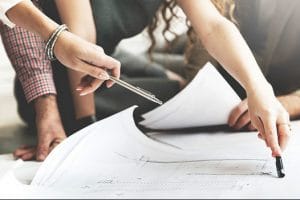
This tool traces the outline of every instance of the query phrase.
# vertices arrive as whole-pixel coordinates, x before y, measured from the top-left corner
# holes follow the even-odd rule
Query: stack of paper
[[[241,101],[236,93],[216,69],[214,66],[208,63],[198,73],[191,83],[182,91],[163,105],[143,115],[144,120],[140,124],[153,129],[170,129],[187,128],[205,126],[226,124],[230,113],[234,107],[238,105]]]

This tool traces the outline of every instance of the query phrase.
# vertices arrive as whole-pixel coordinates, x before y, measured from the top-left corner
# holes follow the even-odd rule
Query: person
[[[259,69],[258,65],[246,43],[235,26],[221,15],[210,0],[199,1],[195,0],[185,1],[183,0],[176,3],[183,9],[195,31],[202,41],[205,47],[244,88],[247,92],[250,117],[254,125],[259,131],[262,138],[265,139],[267,146],[271,148],[273,156],[281,155],[281,148],[284,149],[287,143],[290,132],[288,114],[275,97],[271,85],[268,83]],[[146,25],[149,19],[153,16],[146,12],[141,13],[141,8],[147,9],[146,11],[154,13],[162,1],[136,1],[135,9],[138,9],[140,15],[148,17],[146,20],[135,15],[132,5],[127,2],[123,5],[114,1],[109,1],[118,12],[111,12],[112,9],[105,10],[104,6],[100,7],[104,11],[95,13],[103,19],[113,19],[126,20],[126,27],[119,23],[104,23],[97,27],[101,37],[96,39],[104,46],[109,45],[115,44],[123,38],[134,34],[142,30]],[[80,88],[82,94],[88,93],[96,89],[102,81],[89,77],[87,83],[90,87],[87,91]],[[94,4],[101,5],[104,1],[93,1]],[[138,23],[132,23],[136,20],[142,20],[140,27]],[[214,1],[216,5],[220,5],[220,1]],[[133,31],[128,35],[127,29]],[[132,15],[131,20],[126,17]],[[114,30],[117,28],[122,28],[118,31]],[[126,13],[126,8],[131,11]],[[281,128],[277,132],[277,126]],[[123,13],[125,16],[118,16]],[[170,1],[165,3],[170,5]],[[122,33],[123,37],[118,36]],[[104,37],[108,37],[106,41]],[[73,11],[72,13],[79,13]]]
[[[235,18],[242,34],[253,51],[261,69],[268,80],[274,87],[277,98],[287,111],[291,119],[298,119],[300,116],[300,83],[299,79],[300,71],[297,65],[299,61],[297,53],[300,48],[299,44],[294,42],[300,33],[300,26],[295,25],[300,16],[296,8],[299,8],[300,2],[291,0],[283,3],[279,0],[272,1],[268,0],[261,1],[257,0],[251,1],[246,1],[236,0]],[[228,125],[236,130],[255,131],[256,129],[251,123],[245,91],[229,74],[225,72],[222,68],[218,67],[218,69],[243,100],[240,104],[236,106],[231,113],[228,120]],[[217,65],[219,65],[215,59],[209,55],[199,40],[196,40],[196,45],[189,45],[190,50],[187,56],[187,63],[184,73],[188,80],[192,79],[202,65],[209,61]],[[269,8],[272,4],[272,9]]]
[[[120,63],[116,60],[106,55],[101,47],[95,45],[87,42],[65,30],[60,36],[54,46],[54,52],[58,60],[59,60],[67,66],[77,71],[80,71],[88,74],[96,78],[108,78],[103,68],[109,69],[118,78],[120,74]],[[11,27],[16,24],[41,36],[43,40],[47,41],[50,37],[52,33],[56,30],[58,25],[43,14],[29,1],[25,0],[0,0],[0,19]],[[113,81],[108,84],[112,85]]]
[[[96,98],[97,118],[101,119],[128,106],[135,104],[140,105],[141,113],[154,108],[154,104],[120,87],[115,87],[108,90],[102,89],[96,92],[95,97],[93,95],[79,96],[75,90],[78,83],[82,76],[82,74],[59,67],[52,68],[43,51],[44,45],[40,38],[20,27],[16,27],[13,29],[3,25],[1,33],[5,48],[18,77],[18,81],[16,81],[15,93],[18,103],[18,110],[21,117],[29,126],[29,132],[37,132],[38,138],[37,154],[31,146],[25,146],[15,151],[15,156],[27,160],[36,157],[37,160],[44,160],[49,151],[50,152],[49,148],[53,149],[57,144],[75,131],[95,122],[96,118],[94,115],[96,113],[94,99]],[[168,72],[160,66],[149,62],[145,63],[145,59],[140,59],[134,58],[135,62],[135,66],[126,67],[126,62],[134,56],[126,52],[117,52],[116,56],[122,61],[122,71],[123,77],[127,81],[142,88],[146,88],[152,90],[160,87],[156,94],[164,99],[168,99],[179,91],[179,83],[174,80],[167,80]],[[77,15],[76,23],[67,23],[70,29],[78,35],[89,41],[95,40],[93,33],[94,26],[88,11],[83,16]],[[118,101],[120,96],[119,94],[125,95],[127,104],[120,104]],[[86,31],[82,31],[81,26],[87,27]],[[56,66],[61,64],[55,61],[52,64]],[[85,8],[81,4],[80,9]],[[162,84],[166,89],[162,90]],[[77,6],[76,3],[71,6]]]
[[[300,6],[300,2],[291,0],[283,2],[279,0],[271,1],[267,0],[263,1],[254,0],[256,1],[237,1],[236,16],[240,26],[241,31],[254,53],[266,77],[273,86],[277,98],[289,113],[291,119],[296,119],[300,117],[300,70],[298,66],[299,60],[298,53],[300,49],[300,44],[296,42],[300,33],[300,26],[297,25],[300,15],[297,10]],[[250,121],[247,103],[245,96],[243,102],[234,109],[231,114],[228,121],[230,126],[237,130],[245,129],[246,130],[256,130]],[[271,4],[272,9],[269,8]]]

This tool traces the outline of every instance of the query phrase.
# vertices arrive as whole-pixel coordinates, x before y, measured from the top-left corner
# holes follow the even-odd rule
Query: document
[[[254,132],[240,133],[184,133],[175,135],[168,133],[153,133],[148,136],[142,133],[136,126],[132,116],[135,108],[133,107],[84,129],[69,138],[55,149],[40,167],[30,185],[20,184],[11,172],[7,174],[0,184],[0,188],[8,188],[0,192],[0,196],[11,197],[7,194],[11,191],[12,196],[21,196],[41,198],[52,198],[57,197],[78,198],[179,198],[238,197],[278,197],[282,196],[286,197],[299,196],[298,183],[300,176],[298,172],[300,141],[299,135],[295,135],[285,157],[285,164],[287,175],[285,179],[278,179],[276,175],[275,162],[270,156],[263,142],[259,140]],[[298,126],[299,124],[293,124],[293,129]],[[17,191],[11,188],[18,188]]]
[[[241,101],[239,97],[218,71],[215,68],[211,63],[207,63],[197,74],[190,84],[178,94],[163,105],[143,115],[144,120],[140,124],[153,129],[175,129],[196,127],[216,125],[227,124],[228,117],[233,108],[237,106]]]
[[[266,148],[264,142],[258,139],[256,132],[227,132],[223,131],[205,132],[185,132],[180,130],[175,133],[166,131],[162,132],[155,131],[145,134],[137,126],[133,117],[136,107],[134,106],[83,129],[71,136],[57,147],[51,153],[34,174],[33,178],[29,182],[28,177],[20,179],[16,169],[20,169],[22,162],[18,161],[15,165],[0,176],[0,197],[11,198],[56,198],[142,198],[224,198],[228,197],[247,198],[285,198],[300,197],[298,182],[300,178],[299,168],[300,162],[300,133],[299,122],[292,123],[293,137],[284,157],[286,175],[284,179],[277,178],[274,159],[270,156],[271,152]],[[213,117],[209,114],[204,118],[199,117],[198,126],[224,123],[229,111],[234,105],[228,102],[234,98],[237,104],[240,101],[232,90],[223,88],[226,98],[223,100],[228,103],[217,102],[217,106],[227,114],[218,113],[217,122],[213,122]],[[179,97],[162,106],[167,114],[161,121],[165,118],[173,118],[168,111],[175,109],[174,114],[184,122],[176,128],[192,125],[177,113],[176,107],[183,106],[178,102],[185,95],[184,91]],[[207,65],[202,72],[211,77],[201,84],[195,84],[194,90],[201,91],[196,85],[200,88],[218,74],[211,65]],[[169,128],[169,123],[153,123],[158,129]],[[210,86],[210,91],[218,92],[218,84]],[[199,107],[210,99],[203,94],[204,101],[200,100]],[[191,84],[203,78],[200,73]],[[154,112],[149,115],[151,119],[158,118]],[[188,85],[185,91],[190,90]],[[183,114],[192,114],[187,111]]]

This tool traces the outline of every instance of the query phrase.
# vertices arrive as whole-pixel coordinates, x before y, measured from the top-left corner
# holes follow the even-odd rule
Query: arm
[[[226,70],[243,86],[247,93],[250,117],[253,124],[259,131],[265,140],[268,147],[272,148],[272,155],[276,156],[281,154],[280,146],[283,150],[287,143],[290,132],[288,127],[289,119],[287,112],[285,110],[275,97],[271,86],[266,80],[260,70],[249,48],[236,27],[219,13],[210,0],[178,0],[179,4],[182,8],[191,22],[195,30],[210,54],[223,65]],[[283,132],[277,133],[277,126],[282,126]]]
[[[53,79],[52,69],[50,61],[46,57],[44,49],[44,43],[41,38],[32,33],[31,33],[20,27],[16,27],[12,29],[4,25],[1,30],[1,34],[3,43],[8,56],[16,72],[17,77],[20,81],[24,91],[26,99],[28,103],[32,102],[35,99],[43,95],[52,94],[56,95],[56,91]]]
[[[282,104],[288,112],[290,116],[291,119],[298,119],[300,116],[300,95],[299,91],[297,91],[286,95],[280,96],[279,95],[278,99]]]
[[[37,149],[28,147],[20,148],[15,151],[15,156],[24,160],[30,160],[36,157],[37,160],[44,160],[50,151],[51,145],[50,145],[53,141],[62,140],[66,137],[60,117],[56,101],[56,91],[53,80],[52,68],[50,63],[46,58],[44,50],[44,43],[41,38],[32,33],[31,33],[20,27],[15,27],[13,30],[3,25],[1,32],[2,40],[8,56],[14,68],[23,88],[27,102],[34,104],[38,138],[39,139]]]
[[[112,73],[115,77],[119,78],[120,72],[120,63],[111,57],[106,55],[101,47],[97,46],[86,41],[66,31],[61,34],[56,43],[54,47],[54,52],[58,60],[63,64],[74,70],[86,73],[98,79],[107,79],[107,72],[103,68],[113,72]],[[39,34],[43,40],[47,40],[53,32],[57,27],[58,25],[42,13],[29,1],[22,1],[15,6],[9,9],[6,14],[11,21],[17,25],[26,29],[32,32]],[[112,83],[110,81],[110,86]]]
[[[75,1],[70,4],[70,1],[66,0],[56,0],[55,2],[61,21],[68,26],[70,31],[83,39],[92,43],[96,43],[96,29],[95,25],[91,6],[89,0],[79,0]],[[85,96],[81,96],[76,90],[81,80],[85,74],[83,73],[77,72],[73,70],[68,71],[70,85],[74,104],[75,114],[76,119],[80,119],[89,116],[94,116],[96,111],[95,110],[95,106],[94,97],[93,93]],[[103,82],[99,81],[100,84],[98,86]]]

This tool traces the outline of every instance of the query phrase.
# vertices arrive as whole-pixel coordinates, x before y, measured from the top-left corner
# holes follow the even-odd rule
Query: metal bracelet
[[[63,31],[68,30],[68,27],[64,24],[57,27],[57,28],[52,34],[46,43],[45,50],[46,54],[48,58],[48,59],[52,61],[56,59],[54,53],[54,47],[58,38]]]

